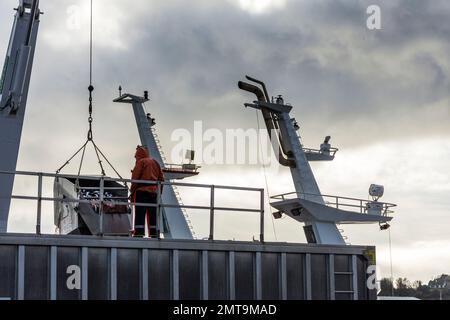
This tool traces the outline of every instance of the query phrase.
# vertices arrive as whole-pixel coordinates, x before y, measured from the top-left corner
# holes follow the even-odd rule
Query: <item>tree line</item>
[[[450,276],[445,274],[444,274],[437,277],[425,284],[421,281],[416,281],[412,282],[406,278],[397,278],[394,282],[389,278],[385,278],[381,279],[379,296],[389,296],[410,297],[414,297],[423,300],[450,300]]]

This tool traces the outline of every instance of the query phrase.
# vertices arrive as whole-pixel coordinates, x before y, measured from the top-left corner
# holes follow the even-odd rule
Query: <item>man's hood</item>
[[[149,154],[146,148],[140,146],[136,149],[136,153],[135,156],[137,161],[145,158],[149,158]]]

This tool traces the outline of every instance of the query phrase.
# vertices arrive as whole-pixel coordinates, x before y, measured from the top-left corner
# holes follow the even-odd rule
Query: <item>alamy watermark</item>
[[[212,165],[262,165],[268,167],[273,170],[278,170],[279,165],[278,161],[279,149],[282,143],[278,137],[279,133],[275,130],[270,131],[270,136],[266,129],[241,129],[243,128],[221,130],[213,128],[204,129],[202,121],[195,121],[193,131],[190,131],[184,128],[175,129],[171,135],[171,141],[176,143],[172,149],[170,154],[172,163],[182,163],[187,149],[195,151],[196,156],[195,160],[197,164]]]
[[[81,29],[82,19],[81,19],[83,12],[82,8],[78,5],[74,4],[67,7],[66,12],[67,18],[66,25],[69,30],[77,30]],[[379,5],[372,4],[367,7],[366,12],[367,16],[366,23],[366,27],[370,30],[381,30],[382,26],[381,13],[381,9]]]
[[[78,5],[70,5],[66,10],[67,18],[66,22],[66,26],[68,30],[80,30],[81,28],[81,21],[82,11],[80,6]]]
[[[371,5],[367,7],[366,12],[368,16],[366,21],[366,25],[369,30],[381,30],[382,26],[381,14],[381,10],[380,6],[376,5]]]
[[[69,265],[65,273],[69,275],[66,281],[66,285],[69,290],[80,290],[81,288],[81,268],[77,265]]]

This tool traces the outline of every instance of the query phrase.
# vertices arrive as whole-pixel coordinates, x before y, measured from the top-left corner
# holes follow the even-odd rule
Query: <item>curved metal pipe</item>
[[[278,136],[278,140],[282,150],[285,155],[290,156],[293,154],[292,150],[287,146],[285,141],[282,138],[282,131],[278,123],[274,118],[272,113],[271,112],[271,116],[275,130],[279,132]],[[262,87],[266,100],[266,102],[270,102],[270,98],[268,93],[267,88],[264,82],[250,76],[246,75],[246,79],[260,85]]]
[[[238,82],[238,87],[242,90],[247,91],[256,95],[258,101],[267,102],[266,98],[262,91],[257,87],[254,85],[241,81]]]
[[[251,84],[245,82],[239,81],[237,86],[242,90],[255,94],[258,100],[262,102],[270,102],[266,100],[266,96],[261,90],[261,89]],[[292,159],[288,159],[282,150],[280,142],[278,136],[275,143],[278,145],[271,144],[276,155],[278,152],[278,160],[281,165],[291,167],[295,167],[296,165]],[[271,113],[266,110],[262,109],[261,110],[267,129],[269,137],[272,143],[272,130],[277,130],[277,127]]]
[[[263,89],[265,97],[267,102],[270,102],[270,97],[269,97],[267,89],[265,83],[261,81],[247,75],[246,74],[246,79],[250,81],[254,82],[260,85]]]

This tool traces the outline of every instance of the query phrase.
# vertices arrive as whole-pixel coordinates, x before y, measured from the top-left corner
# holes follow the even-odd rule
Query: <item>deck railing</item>
[[[46,201],[51,202],[84,203],[98,205],[99,209],[100,223],[100,235],[103,235],[103,206],[106,202],[104,194],[109,188],[104,186],[106,181],[122,183],[125,189],[129,183],[143,184],[157,186],[157,204],[145,203],[140,203],[129,201],[114,201],[114,205],[124,205],[150,207],[157,207],[157,222],[159,231],[162,230],[161,225],[161,208],[178,208],[204,210],[208,210],[210,220],[208,240],[214,240],[215,214],[218,211],[256,213],[260,214],[259,228],[260,232],[260,241],[264,243],[264,189],[218,185],[198,184],[191,183],[171,182],[150,181],[126,179],[114,178],[103,176],[98,177],[90,176],[66,175],[53,173],[31,172],[22,171],[12,172],[0,171],[0,179],[6,175],[37,177],[37,196],[11,195],[10,199],[17,200],[37,201],[36,224],[36,234],[41,235],[42,203]],[[81,187],[81,189],[91,189],[99,190],[100,199],[96,200],[91,200],[75,198],[67,198],[43,197],[43,178],[52,178],[81,179],[95,181],[99,181],[99,188],[87,188]],[[210,202],[209,206],[179,204],[173,203],[166,203],[162,202],[161,187],[168,185],[198,189],[210,189]],[[243,208],[237,207],[222,207],[216,206],[216,190],[223,190],[253,192],[258,193],[259,197],[258,209]]]

